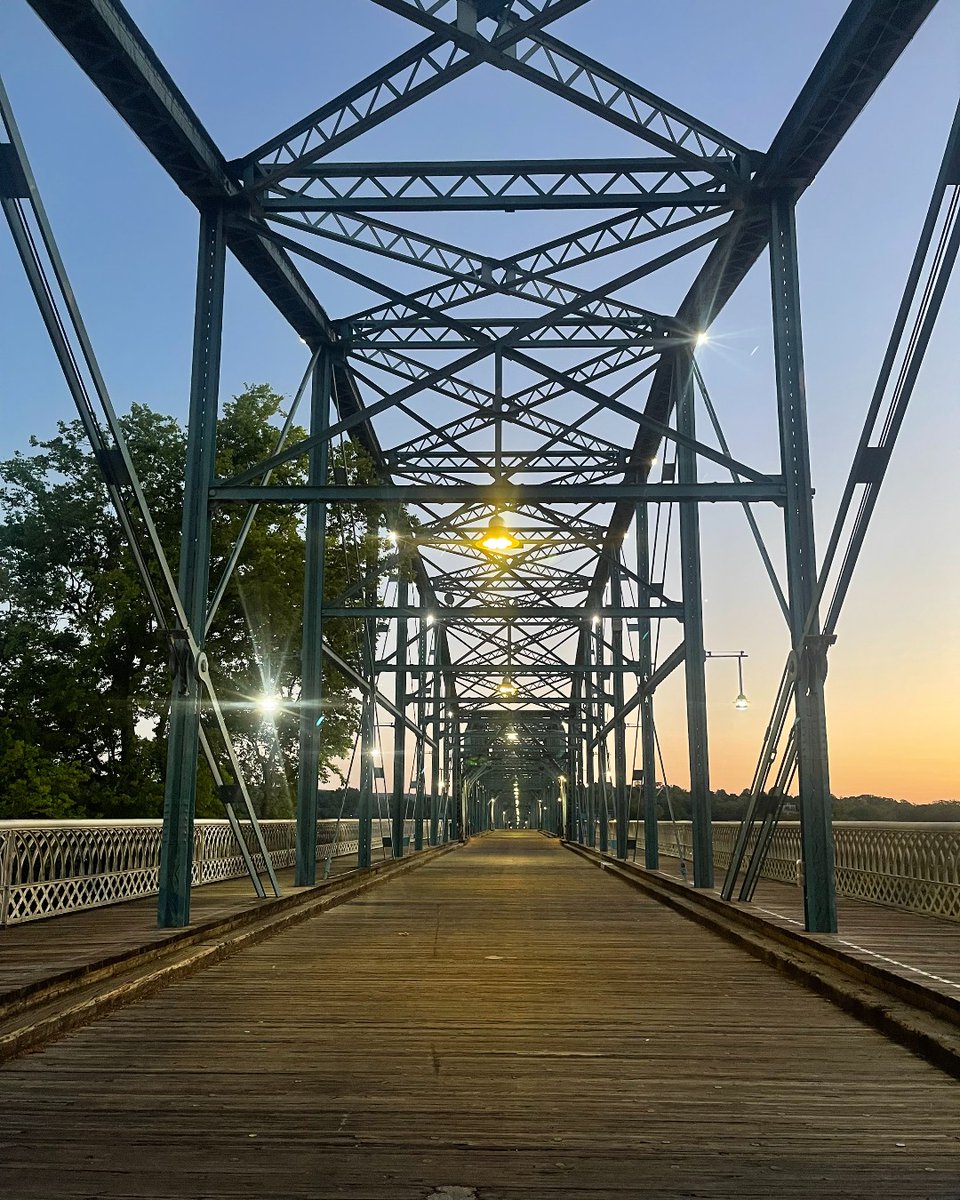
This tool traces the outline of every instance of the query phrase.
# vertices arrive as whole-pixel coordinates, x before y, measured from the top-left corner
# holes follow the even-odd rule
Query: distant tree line
[[[960,800],[945,800],[927,804],[914,804],[906,801],[870,795],[834,798],[834,819],[838,821],[891,822],[960,822]],[[358,809],[359,791],[352,788],[320,791],[320,813],[322,817],[356,817]],[[728,821],[743,819],[750,792],[732,794],[722,790],[711,792],[713,820]],[[674,814],[677,820],[689,820],[691,815],[690,792],[672,786],[670,790]],[[670,820],[669,808],[661,788],[658,804],[659,819]],[[789,803],[784,814],[784,820],[797,819],[796,804]],[[631,817],[635,820],[638,816],[635,792],[632,800]],[[385,817],[387,812],[386,799],[380,798]]]
[[[943,800],[926,804],[916,804],[903,800],[871,795],[833,797],[834,819],[838,821],[891,822],[960,822],[960,800]],[[718,821],[739,820],[744,816],[750,791],[734,794],[718,789],[712,793],[712,817]],[[690,792],[671,785],[670,794],[674,817],[679,820],[689,820],[691,813]],[[658,801],[660,819],[668,820],[671,812],[661,788]],[[783,819],[796,819],[796,805],[788,802]],[[634,813],[637,804],[634,798]]]

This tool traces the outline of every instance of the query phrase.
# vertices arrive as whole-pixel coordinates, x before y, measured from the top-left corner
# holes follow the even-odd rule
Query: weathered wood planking
[[[855,899],[838,897],[837,904],[839,933],[837,939],[825,938],[853,957],[880,965],[956,1000],[960,995],[960,924]],[[792,927],[803,928],[803,901],[801,889],[783,883],[760,879],[751,908]],[[662,856],[663,873],[674,879],[680,876],[673,856]]]
[[[838,945],[853,956],[868,961],[879,961],[906,976],[955,998],[960,997],[960,924],[857,900],[839,898],[838,903]],[[803,915],[801,889],[762,880],[755,896],[755,905],[761,909],[802,925]]]
[[[15,1200],[45,1197],[427,1198],[442,1184],[474,1189],[481,1200],[540,1197],[930,1197],[960,1196],[960,1087],[930,1066],[711,934],[535,834],[487,837],[98,1023],[1,1071],[0,1191]]]
[[[108,958],[160,945],[177,937],[177,930],[159,930],[156,925],[157,899],[151,896],[7,927],[0,929],[0,1001],[13,990],[37,983],[66,971],[87,967]],[[256,897],[250,879],[245,877],[196,887],[192,891],[191,918],[194,926],[264,906]],[[294,872],[292,868],[277,873],[283,894],[304,890],[293,887]],[[334,860],[331,873],[335,875],[355,868],[355,856]],[[272,896],[267,883],[268,898]]]

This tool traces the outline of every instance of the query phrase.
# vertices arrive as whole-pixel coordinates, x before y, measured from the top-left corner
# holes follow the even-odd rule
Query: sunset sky
[[[956,486],[960,419],[957,382],[960,281],[954,278],[889,472],[830,658],[827,697],[834,793],[878,793],[919,802],[960,797],[958,594],[960,590],[960,489]],[[188,390],[197,222],[195,210],[21,0],[0,4],[0,68],[117,407],[139,401],[184,418]],[[820,548],[825,543],[897,307],[957,100],[960,7],[943,0],[800,204],[798,212],[808,397]],[[261,0],[129,0],[127,6],[228,158],[241,155],[417,40],[413,26],[363,0],[321,5],[305,0],[275,0],[267,22]],[[732,0],[724,4],[685,0],[655,7],[630,0],[595,0],[555,26],[559,35],[747,144],[765,149],[846,6],[838,0]],[[748,786],[788,646],[785,628],[739,509],[719,504],[702,512],[706,646],[715,651],[746,650],[747,713],[735,712],[736,663],[725,659],[707,664],[712,783],[735,792]],[[638,151],[628,135],[513,77],[483,67],[339,153],[348,160],[629,155]],[[764,469],[777,468],[768,264],[764,258],[717,322],[699,360],[735,456]],[[3,319],[0,323],[0,457],[26,447],[30,433],[46,438],[73,410],[4,226],[0,231]],[[304,346],[236,265],[229,270],[223,374],[225,396],[261,380],[290,394],[305,366]],[[658,695],[659,725],[671,783],[687,781],[682,682],[677,674]],[[318,296],[334,317],[359,307],[354,286],[318,274]],[[449,214],[446,230],[467,246],[476,242],[462,215]],[[779,545],[778,512],[763,513],[763,530]]]

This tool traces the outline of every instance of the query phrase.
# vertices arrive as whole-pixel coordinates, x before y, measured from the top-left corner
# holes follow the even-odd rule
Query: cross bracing
[[[415,815],[434,841],[450,825],[461,835],[488,827],[505,792],[520,815],[577,839],[606,846],[606,813],[617,820],[617,852],[624,854],[631,803],[656,821],[654,692],[665,677],[684,667],[694,826],[694,884],[712,885],[698,512],[705,502],[742,505],[790,630],[787,680],[775,716],[794,731],[777,782],[799,775],[808,927],[828,931],[834,921],[823,673],[834,617],[820,630],[805,406],[794,205],[916,31],[935,0],[854,0],[768,149],[754,148],[565,42],[554,29],[589,0],[371,0],[408,23],[415,44],[341,94],[314,104],[307,116],[244,156],[225,159],[125,11],[111,0],[29,1],[202,213],[183,565],[169,630],[184,682],[172,706],[161,920],[176,925],[188,919],[189,854],[203,633],[212,620],[204,533],[211,503],[246,505],[249,525],[260,502],[295,504],[307,512],[298,881],[315,879],[317,716],[323,704],[324,619],[355,622],[368,646],[363,671],[351,674],[364,698],[361,738],[361,864],[369,862],[376,711],[387,711],[395,729],[390,776],[395,853],[402,853],[403,804],[412,763],[417,778]],[[622,133],[630,150],[603,160],[572,144],[562,158],[405,160],[362,161],[362,136],[474,71],[495,81],[501,71]],[[226,251],[232,252],[308,345],[309,434],[233,478],[215,478],[211,422],[216,410]],[[779,443],[763,463],[742,461],[726,441],[695,356],[699,340],[764,250],[770,261]],[[371,531],[390,543],[356,589],[339,597],[324,592],[324,552],[331,514],[341,504],[362,505]],[[779,580],[752,509],[768,505],[783,523],[787,575]],[[360,486],[338,477],[337,452],[346,437],[364,447],[377,478]],[[470,247],[473,222],[515,216],[519,233],[501,247]],[[641,722],[642,795],[633,796],[624,722],[634,712]],[[328,314],[325,292],[334,278],[362,298],[353,312]],[[294,487],[270,481],[271,470],[296,459],[308,462],[309,481]],[[854,484],[878,485],[883,471],[864,446]],[[550,236],[529,234],[534,213],[550,219]],[[119,505],[136,478],[116,475]],[[6,182],[6,205],[29,194]]]

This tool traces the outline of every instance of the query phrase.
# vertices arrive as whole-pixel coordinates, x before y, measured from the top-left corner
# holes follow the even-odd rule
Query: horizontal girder
[[[668,159],[658,160],[580,160],[450,163],[327,163],[307,166],[296,172],[301,185],[275,184],[259,198],[264,212],[502,210],[560,208],[621,208],[642,211],[665,207],[697,207],[735,202],[739,186],[709,178],[695,182],[690,176],[710,175],[709,161],[700,166]]]
[[[771,476],[767,482],[743,482],[686,484],[664,483],[614,483],[563,485],[514,484],[506,487],[502,485],[449,484],[352,486],[288,485],[216,485],[210,491],[211,500],[222,501],[303,504],[313,501],[355,504],[486,503],[494,506],[535,504],[610,503],[620,500],[672,503],[683,500],[696,500],[709,503],[718,502],[769,501],[782,504],[785,494],[784,483]]]
[[[456,325],[424,319],[405,321],[352,321],[342,326],[344,346],[348,352],[375,347],[390,350],[428,350],[487,345],[496,338],[509,338],[511,346],[519,348],[585,348],[592,349],[641,346],[656,347],[662,345],[662,333],[653,331],[648,320],[614,322],[573,316],[561,318],[546,326],[542,320],[507,319],[461,320]]]
[[[325,616],[341,618],[388,619],[407,618],[424,620],[428,622],[467,623],[475,622],[502,623],[519,620],[553,621],[564,624],[592,623],[599,619],[637,619],[642,618],[683,620],[682,605],[644,606],[604,606],[596,610],[556,606],[518,604],[497,606],[485,605],[454,607],[429,605],[398,607],[383,604],[374,608],[324,606]]]

